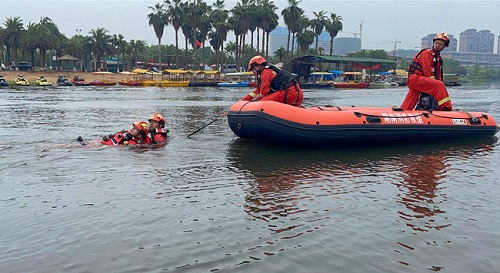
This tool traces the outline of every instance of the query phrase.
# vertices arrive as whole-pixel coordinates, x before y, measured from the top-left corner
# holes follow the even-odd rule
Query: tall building
[[[497,50],[497,54],[493,53],[495,35],[488,30],[477,31],[476,29],[471,28],[460,33],[459,41],[457,44],[457,39],[453,37],[453,35],[448,34],[450,41],[450,46],[446,48],[440,55],[444,58],[448,58],[453,59],[459,62],[463,65],[472,65],[477,64],[492,67],[500,67],[500,46]],[[437,33],[431,33],[421,39],[422,43],[422,48],[432,48],[433,40]],[[498,36],[498,42],[500,45],[500,36]]]
[[[460,33],[460,37],[459,52],[470,52],[489,53],[493,53],[495,35],[488,30],[484,30],[478,31],[473,28],[464,31]]]
[[[500,35],[498,36],[497,47],[497,54],[500,54]]]
[[[269,39],[269,55],[274,56],[275,51],[282,47],[286,50],[288,41],[288,28],[284,26],[279,26],[270,32]],[[322,48],[325,55],[329,55],[330,49],[330,37],[328,32],[322,32],[318,38],[318,48]],[[294,48],[294,52],[297,52],[298,46],[296,39],[295,38]],[[310,47],[315,48],[316,39],[313,43]],[[291,43],[290,46],[291,48]]]
[[[433,46],[433,40],[437,33],[431,33],[421,39],[421,44],[422,48],[432,48]],[[457,50],[458,42],[456,38],[454,38],[454,36],[450,34],[448,34],[448,36],[450,40],[450,45],[443,50],[443,51],[448,52],[456,52]]]
[[[336,37],[335,39],[334,37],[333,48],[333,53],[336,55],[345,55],[349,53],[357,51],[361,49],[361,40],[360,38],[348,37]]]

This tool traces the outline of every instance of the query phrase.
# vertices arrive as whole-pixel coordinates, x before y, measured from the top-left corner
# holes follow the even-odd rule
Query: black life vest
[[[443,77],[443,61],[440,57],[440,54],[436,52],[433,52],[433,59],[434,75],[437,80],[438,78],[439,72],[440,74],[442,79]],[[408,73],[410,74],[414,74],[418,72],[422,72],[422,65],[420,62],[419,57],[422,53],[423,51],[428,50],[430,48],[426,48],[419,51],[419,52],[414,58],[412,62],[409,66]],[[439,66],[440,70],[437,70]]]
[[[296,76],[289,72],[285,70],[279,68],[272,65],[265,67],[271,69],[277,74],[276,77],[270,82],[271,89],[268,94],[272,94],[274,92],[284,90],[288,90],[289,87],[295,85],[296,83]]]

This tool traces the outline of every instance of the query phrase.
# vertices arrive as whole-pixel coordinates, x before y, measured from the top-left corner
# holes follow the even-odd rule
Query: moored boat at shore
[[[0,76],[0,87],[5,86],[9,86],[9,83],[2,77],[4,76]]]
[[[117,82],[116,81],[102,80],[95,80],[97,81],[93,81],[89,82],[89,85],[98,86],[113,86],[117,84]]]
[[[376,145],[375,144],[400,142],[407,143],[430,140],[444,141],[450,139],[491,137],[497,133],[499,128],[494,118],[488,114],[483,112],[414,110],[406,111],[396,107],[379,108],[375,107],[336,107],[332,106],[304,108],[296,107],[272,101],[261,101],[255,102],[239,101],[232,105],[227,115],[229,127],[238,136],[245,139],[256,139],[281,144],[320,145],[335,145],[348,143]]]
[[[14,79],[16,80],[14,80],[17,86],[28,86],[30,85],[28,80],[26,78],[25,79],[23,75],[19,75],[19,76]]]
[[[335,82],[334,84],[335,88],[352,89],[365,89],[369,87],[369,83],[367,82],[356,82],[353,81],[349,82]]]
[[[79,76],[74,76],[71,82],[72,82],[73,85],[78,86],[87,86],[91,85],[90,83],[85,81],[84,79]]]
[[[53,83],[48,81],[44,76],[40,76],[36,81],[37,85],[40,86],[52,86]]]
[[[222,87],[250,87],[248,81],[244,81],[242,82],[221,82],[217,83],[217,86]]]
[[[161,80],[163,81],[158,81],[157,84],[158,87],[185,87],[189,86],[189,81],[181,80],[183,81],[177,81]]]
[[[58,75],[58,77],[56,81],[56,84],[59,86],[73,86],[73,83],[66,78],[66,77],[62,75]]]

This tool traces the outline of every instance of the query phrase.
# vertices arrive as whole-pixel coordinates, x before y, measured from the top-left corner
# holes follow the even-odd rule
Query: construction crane
[[[353,32],[339,31],[343,33],[353,34],[355,38],[358,38],[358,34],[359,36],[360,41],[362,41],[362,26],[364,22],[364,19],[360,24],[359,28],[359,32],[356,31],[356,30]],[[362,49],[361,43],[360,46]]]
[[[395,63],[394,66],[394,71],[396,70],[397,64],[397,60],[396,56],[397,46],[398,43],[401,43],[401,41],[399,41],[395,38],[393,42],[382,42],[377,44],[394,44],[393,58]]]
[[[396,58],[397,44],[402,42],[400,41],[399,41],[395,38],[393,42],[382,42],[377,44],[394,44],[394,46],[393,57]]]
[[[358,35],[360,35],[360,33],[356,32],[356,29],[355,32],[351,32],[341,31],[340,32],[349,34],[353,34],[355,38],[358,38]]]

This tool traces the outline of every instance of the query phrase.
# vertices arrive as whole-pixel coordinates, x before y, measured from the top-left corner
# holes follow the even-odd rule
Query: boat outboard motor
[[[435,110],[440,110],[440,108],[435,98],[432,96],[428,94],[421,92],[419,98],[418,97],[418,102],[415,108],[415,110],[426,110],[430,111]]]

